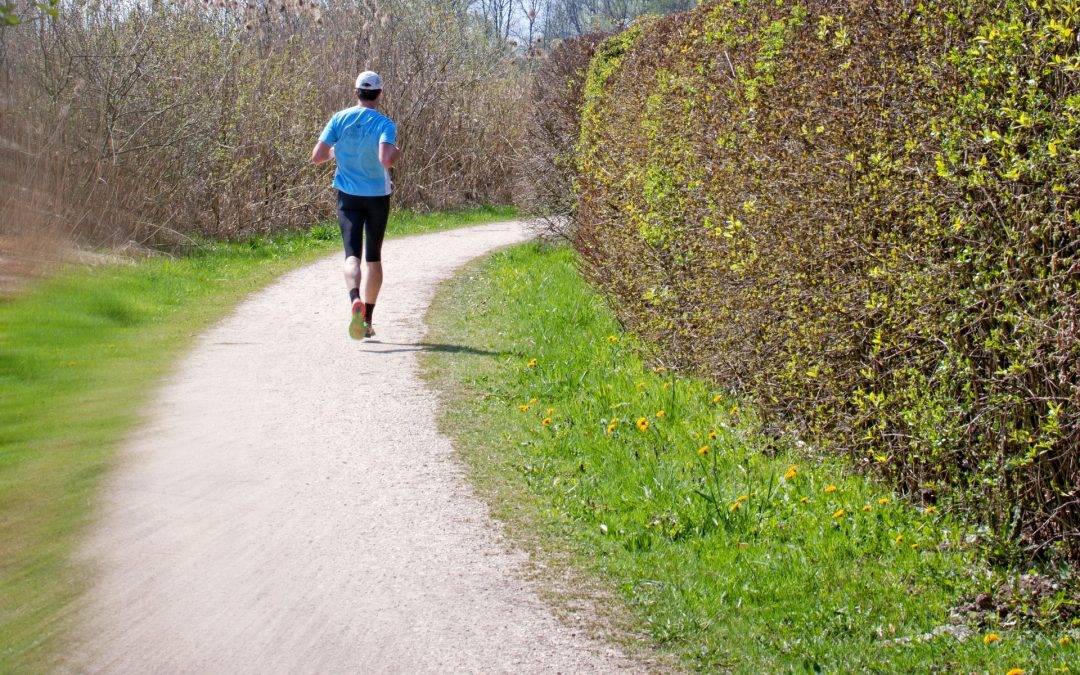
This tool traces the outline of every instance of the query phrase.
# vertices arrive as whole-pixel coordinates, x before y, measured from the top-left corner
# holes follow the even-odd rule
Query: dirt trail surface
[[[436,431],[436,400],[418,378],[416,357],[425,331],[421,320],[439,282],[473,257],[527,237],[520,223],[504,223],[387,241],[384,248],[385,285],[376,312],[377,339],[359,344],[347,337],[348,307],[337,255],[285,276],[202,337],[151,405],[150,421],[132,438],[105,490],[103,514],[84,552],[94,578],[72,655],[64,670],[83,672],[168,673],[575,673],[625,671],[629,665],[622,655],[552,617],[524,575],[525,554],[510,551],[453,459],[451,441]]]

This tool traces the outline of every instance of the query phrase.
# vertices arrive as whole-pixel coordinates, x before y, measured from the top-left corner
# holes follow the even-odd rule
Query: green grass
[[[443,394],[442,426],[455,437],[473,479],[515,536],[553,560],[563,560],[609,589],[616,614],[622,611],[665,652],[679,655],[693,670],[750,672],[1005,672],[1016,667],[1031,672],[1075,672],[1080,661],[1080,627],[1024,629],[990,621],[962,642],[948,636],[906,641],[948,624],[950,609],[997,584],[1002,574],[983,565],[949,514],[914,507],[835,459],[815,458],[810,448],[771,449],[755,434],[752,414],[705,382],[647,366],[643,347],[624,334],[604,304],[576,275],[572,251],[530,244],[502,252],[445,287],[433,306],[431,342],[459,344],[458,352],[425,354],[425,373]],[[1002,639],[988,644],[983,639],[992,632]]]
[[[311,232],[250,239],[239,243],[205,243],[181,258],[147,258],[135,264],[90,268],[74,267],[12,299],[0,301],[0,672],[48,671],[51,657],[60,649],[65,626],[86,580],[70,557],[93,513],[102,477],[110,470],[118,443],[139,421],[142,404],[195,335],[221,317],[238,301],[289,269],[340,248],[336,224],[317,225]],[[445,215],[394,212],[387,232],[391,237],[513,217],[513,211],[491,208]]]

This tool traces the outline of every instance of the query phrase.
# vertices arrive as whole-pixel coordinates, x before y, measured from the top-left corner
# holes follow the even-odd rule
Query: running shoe
[[[359,299],[352,302],[352,308],[351,319],[349,327],[349,333],[350,337],[356,340],[360,340],[366,337],[366,322],[364,322],[364,305]]]
[[[375,336],[375,331],[373,327],[372,323],[365,321],[363,325],[364,325],[364,338],[371,338]]]

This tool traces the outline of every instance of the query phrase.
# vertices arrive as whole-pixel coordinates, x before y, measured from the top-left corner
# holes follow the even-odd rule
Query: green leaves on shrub
[[[884,1],[718,0],[685,14],[644,23],[598,47],[586,85],[578,170],[578,242],[589,278],[615,298],[621,321],[665,348],[673,364],[705,373],[758,400],[771,426],[792,428],[874,469],[923,502],[945,500],[968,509],[995,551],[1010,555],[1080,557],[1080,213],[1079,5],[1075,0],[911,3]]]

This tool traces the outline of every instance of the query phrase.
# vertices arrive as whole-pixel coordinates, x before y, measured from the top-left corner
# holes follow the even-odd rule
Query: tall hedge
[[[579,149],[578,242],[588,276],[614,298],[623,322],[663,347],[675,365],[696,369],[756,399],[773,421],[872,467],[918,499],[966,509],[981,526],[976,534],[1002,554],[1080,559],[1080,146],[1080,4],[1075,0],[947,0],[919,3],[902,0],[718,0],[688,13],[644,23],[600,46],[590,68]]]

